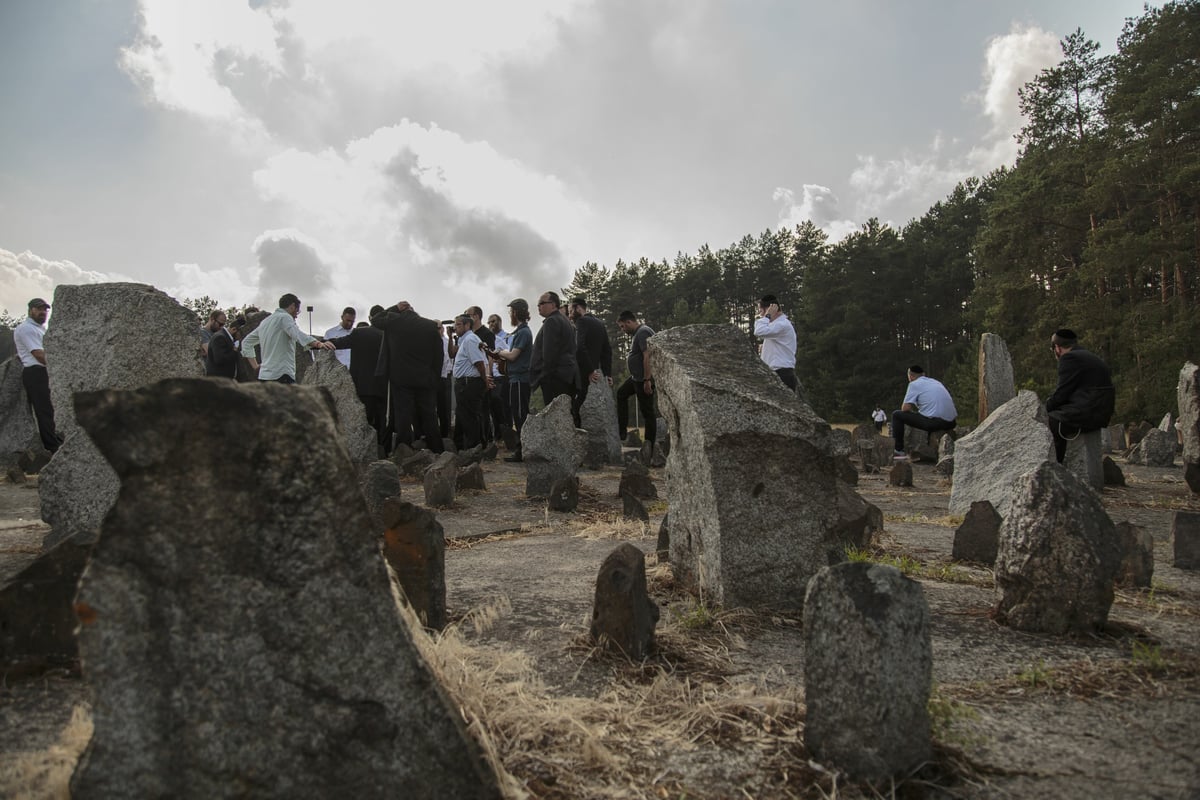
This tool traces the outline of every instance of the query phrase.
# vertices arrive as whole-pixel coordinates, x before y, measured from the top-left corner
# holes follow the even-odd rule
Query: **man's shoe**
[[[903,451],[898,450],[894,452],[894,460],[900,461],[908,459],[907,453]]]

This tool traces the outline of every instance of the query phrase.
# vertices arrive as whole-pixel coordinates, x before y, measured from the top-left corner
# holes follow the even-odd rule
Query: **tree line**
[[[833,244],[812,222],[750,236],[714,252],[707,244],[669,260],[618,261],[612,268],[589,262],[576,270],[565,296],[584,295],[618,344],[615,316],[630,308],[656,330],[695,323],[733,323],[751,335],[754,302],[765,293],[777,294],[798,332],[797,372],[817,412],[833,421],[866,420],[875,403],[894,409],[903,395],[906,365],[919,363],[950,387],[964,423],[975,418],[979,334],[998,333],[1009,346],[1018,388],[1035,389],[1044,399],[1057,380],[1048,338],[1056,328],[1070,327],[1111,365],[1117,390],[1117,420],[1152,419],[1174,410],[1178,371],[1200,355],[1200,0],[1178,0],[1126,21],[1115,55],[1105,56],[1079,29],[1061,41],[1062,59],[1021,88],[1018,99],[1025,118],[1016,163],[962,182],[944,199],[899,229],[869,218],[858,231]]]

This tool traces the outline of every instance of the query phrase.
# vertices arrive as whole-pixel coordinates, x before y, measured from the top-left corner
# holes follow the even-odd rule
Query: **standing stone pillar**
[[[978,363],[978,421],[981,422],[993,411],[1016,396],[1012,360],[1005,342],[998,334],[982,333],[980,341]]]
[[[587,431],[587,442],[584,462],[590,469],[598,469],[605,465],[622,465],[621,443],[617,433],[617,417],[616,404],[612,389],[603,378],[600,382],[592,385],[580,410],[582,427]]]
[[[1194,493],[1200,493],[1200,383],[1197,365],[1188,361],[1181,370],[1177,391],[1178,408],[1183,449],[1184,475],[1187,484]]]

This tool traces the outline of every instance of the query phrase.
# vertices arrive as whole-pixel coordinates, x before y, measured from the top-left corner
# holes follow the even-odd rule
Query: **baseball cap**
[[[28,308],[51,308],[50,304],[41,298],[35,298],[30,300],[28,304]]]

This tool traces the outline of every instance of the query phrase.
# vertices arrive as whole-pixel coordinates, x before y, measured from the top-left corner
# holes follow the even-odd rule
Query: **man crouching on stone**
[[[1052,434],[1057,462],[1064,462],[1068,442],[1083,432],[1098,430],[1108,426],[1115,407],[1115,391],[1108,366],[1100,357],[1080,347],[1075,332],[1064,328],[1055,332],[1051,340],[1052,350],[1058,360],[1058,384],[1053,394],[1047,399],[1048,423]]]

